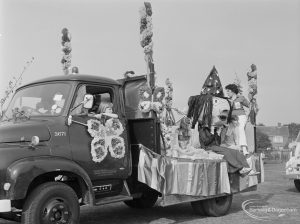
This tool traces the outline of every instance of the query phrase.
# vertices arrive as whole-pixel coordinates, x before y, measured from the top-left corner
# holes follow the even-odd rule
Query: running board
[[[99,199],[96,201],[95,205],[101,205],[117,202],[125,201],[129,200],[133,200],[133,197],[124,195],[116,195],[118,196],[107,197]]]

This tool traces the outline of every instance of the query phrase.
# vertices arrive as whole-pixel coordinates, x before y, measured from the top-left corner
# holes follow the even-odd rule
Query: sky
[[[170,78],[174,87],[174,106],[180,109],[186,108],[189,96],[199,94],[203,84],[212,67],[215,66],[219,74],[223,87],[233,82],[236,77],[240,78],[245,96],[248,91],[246,74],[249,70],[252,63],[257,64],[258,78],[258,102],[260,110],[257,117],[257,122],[272,126],[278,123],[287,124],[293,122],[300,124],[300,0],[158,0],[151,1],[152,8],[154,55],[153,54],[158,86],[164,86],[165,78]],[[109,77],[115,79],[122,78],[124,71],[133,70],[138,75],[146,74],[146,67],[143,50],[140,45],[139,22],[139,10],[144,1],[100,0],[0,0],[0,98],[2,98],[10,80],[19,76],[33,56],[34,60],[23,74],[22,84],[46,77],[63,74],[61,63],[62,54],[61,47],[61,31],[64,27],[68,28],[72,36],[72,66],[78,66],[80,73]]]

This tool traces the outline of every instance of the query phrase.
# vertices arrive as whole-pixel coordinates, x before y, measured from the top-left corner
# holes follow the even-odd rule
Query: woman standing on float
[[[238,135],[238,144],[241,148],[242,151],[244,155],[248,155],[249,153],[247,147],[247,141],[245,131],[245,127],[247,122],[247,118],[246,113],[244,109],[244,106],[249,108],[249,101],[243,96],[239,94],[239,90],[237,85],[233,84],[228,84],[225,88],[227,92],[227,96],[228,96],[232,104],[232,116],[235,116],[234,115],[238,117],[238,125],[236,126]]]

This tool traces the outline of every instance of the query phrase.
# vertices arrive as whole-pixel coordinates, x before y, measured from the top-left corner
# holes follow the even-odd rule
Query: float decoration
[[[242,94],[243,90],[242,89],[241,81],[236,73],[235,72],[236,77],[237,78],[235,78],[233,83],[237,86],[240,94]]]
[[[170,81],[168,77],[165,82],[166,85],[165,90],[166,95],[165,98],[165,105],[166,113],[164,118],[164,122],[166,125],[167,126],[171,126],[175,124],[175,119],[174,115],[172,111],[173,101],[173,85],[171,81]]]
[[[108,153],[107,147],[105,143],[105,139],[104,138],[96,137],[92,139],[91,146],[91,150],[92,160],[95,162],[99,163],[103,161],[107,155]]]
[[[71,56],[72,58],[71,50],[72,52],[71,43],[71,36],[67,28],[63,28],[62,31],[62,38],[61,42],[63,55],[61,61],[63,69],[64,74],[67,75],[69,74],[69,69],[71,66]]]
[[[111,155],[113,158],[117,158],[119,159],[124,157],[125,153],[125,148],[124,139],[120,137],[116,136],[114,137],[112,137],[109,141],[109,148],[108,146]]]
[[[118,159],[124,158],[125,152],[125,146],[124,139],[120,136],[124,130],[123,126],[119,119],[115,118],[111,118],[103,122],[95,119],[91,119],[87,121],[87,125],[89,134],[93,137],[91,144],[91,153],[93,161],[99,163],[103,161],[107,155],[109,150],[111,157]]]
[[[204,83],[203,88],[202,86],[201,94],[212,94],[219,97],[224,97],[224,94],[220,79],[218,75],[218,73],[215,67],[216,66],[214,66],[211,71]]]
[[[3,107],[5,103],[10,97],[13,92],[14,94],[15,89],[19,87],[22,83],[22,77],[25,72],[28,68],[34,61],[35,58],[33,57],[32,56],[31,60],[26,62],[25,66],[24,66],[22,71],[18,77],[13,77],[13,78],[10,82],[9,80],[9,84],[5,91],[4,96],[0,101],[0,115],[2,115]]]
[[[251,124],[255,125],[256,123],[256,116],[258,112],[257,95],[257,68],[255,64],[252,64],[251,67],[251,71],[249,72],[247,72],[248,82],[249,91],[248,96],[250,103],[250,110],[249,117]]]
[[[151,19],[152,13],[152,8],[150,3],[148,2],[144,2],[144,4],[140,9],[140,43],[141,45],[144,50],[145,56],[145,60],[147,64],[148,72],[150,72],[149,63],[153,63],[153,44],[152,40],[153,32],[152,17]]]
[[[151,88],[148,86],[142,86],[139,91],[140,99],[139,105],[139,109],[144,113],[147,113],[151,111],[152,110],[159,114],[163,112],[164,106],[163,101],[165,94],[164,88],[160,87],[156,87],[153,92],[153,95]]]

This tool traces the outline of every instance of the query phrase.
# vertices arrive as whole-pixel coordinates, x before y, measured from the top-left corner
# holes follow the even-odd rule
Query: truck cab
[[[1,119],[0,128],[0,176],[1,180],[0,195],[0,212],[10,212],[14,210],[23,210],[24,223],[44,223],[48,220],[63,221],[62,223],[75,223],[79,214],[79,207],[73,208],[68,206],[69,200],[77,198],[81,204],[95,205],[117,201],[132,200],[134,195],[129,193],[129,186],[133,193],[139,191],[134,184],[133,165],[130,147],[142,143],[153,148],[154,144],[154,119],[150,117],[143,118],[135,123],[126,118],[126,114],[136,121],[137,111],[129,106],[135,103],[136,94],[125,90],[126,83],[122,80],[118,81],[107,78],[77,74],[75,75],[53,77],[37,81],[23,86],[17,90],[5,113]],[[56,192],[65,187],[70,194],[66,200],[62,194],[60,200],[54,198],[41,204],[45,211],[45,215],[34,214],[33,205],[36,201],[40,191]],[[100,105],[108,103],[113,105],[113,113],[118,116],[110,123],[108,118],[98,119],[94,116],[99,113]],[[124,105],[125,94],[132,96],[126,110]],[[133,83],[146,83],[146,76],[141,76]],[[85,101],[88,95],[91,101],[88,107]],[[131,132],[129,137],[130,127],[135,128]],[[128,186],[126,180],[134,185]],[[145,133],[153,138],[146,138]],[[148,133],[141,131],[147,129]]]

